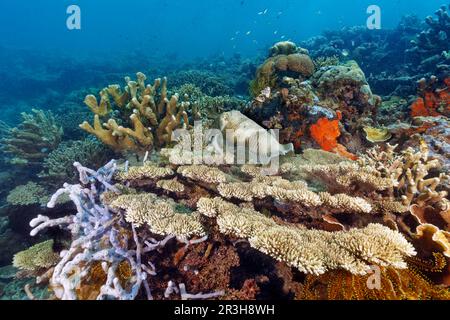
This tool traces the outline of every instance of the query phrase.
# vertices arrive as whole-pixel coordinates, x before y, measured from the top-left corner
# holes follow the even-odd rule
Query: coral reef
[[[253,119],[271,129],[280,129],[280,139],[283,143],[292,142],[297,151],[311,146],[315,143],[325,150],[335,152],[353,160],[357,158],[354,154],[357,150],[357,146],[364,143],[364,138],[360,132],[364,127],[371,126],[377,123],[377,110],[381,103],[381,98],[373,94],[366,80],[364,73],[353,60],[344,64],[326,66],[317,70],[307,82],[287,77],[283,78],[283,88],[278,88],[274,85],[266,89],[245,109],[245,113]],[[349,151],[347,146],[352,147]]]

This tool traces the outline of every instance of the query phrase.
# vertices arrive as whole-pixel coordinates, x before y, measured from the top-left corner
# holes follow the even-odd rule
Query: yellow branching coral
[[[100,93],[100,102],[98,102],[96,97],[93,95],[87,95],[85,98],[84,103],[90,108],[93,113],[100,116],[104,116],[108,114],[111,110],[111,106],[107,90],[103,89]]]
[[[146,225],[151,232],[160,235],[174,235],[183,238],[188,238],[194,236],[204,236],[205,232],[200,220],[200,216],[198,213],[188,214],[177,212],[175,208],[176,204],[169,200],[162,199],[151,193],[140,193],[142,194],[123,195],[119,196],[109,204],[113,208],[125,210],[126,221],[137,225],[138,226]]]
[[[271,219],[252,209],[242,208],[227,202],[220,198],[201,198],[198,203],[198,211],[208,217],[216,217],[220,231],[225,234],[247,239],[252,247],[304,272],[318,275],[334,269],[343,269],[355,274],[365,274],[369,271],[372,264],[397,268],[406,268],[405,257],[416,255],[414,248],[400,233],[378,224],[370,224],[364,229],[355,229],[345,232],[329,232],[318,230],[310,230],[294,225],[279,225]]]
[[[136,81],[132,81],[129,77],[124,78],[127,84],[123,91],[119,85],[111,85],[100,92],[100,102],[94,95],[88,95],[85,99],[85,103],[95,115],[93,127],[86,121],[79,126],[84,130],[96,136],[104,143],[116,151],[124,151],[145,152],[156,146],[162,146],[171,142],[173,131],[177,128],[186,128],[190,125],[187,110],[191,105],[187,101],[180,102],[177,93],[168,100],[167,93],[167,79],[156,79],[152,85],[145,85],[147,78],[144,73],[138,72]],[[106,117],[113,109],[110,96],[121,115],[120,119],[111,118],[102,124],[100,117]],[[131,128],[121,123],[131,123]]]
[[[37,244],[29,248],[14,255],[13,260],[13,265],[17,268],[21,270],[32,271],[37,271],[40,269],[44,269],[49,268],[57,264],[60,259],[59,255],[53,251],[53,240],[48,240]]]

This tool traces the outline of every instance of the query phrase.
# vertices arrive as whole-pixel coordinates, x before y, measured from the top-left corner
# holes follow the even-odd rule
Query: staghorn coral
[[[182,97],[184,101],[179,102],[180,98],[178,93],[169,98],[167,94],[167,78],[156,79],[152,85],[144,83],[147,79],[144,73],[138,72],[136,81],[132,81],[128,76],[125,80],[127,84],[123,90],[117,85],[111,85],[100,92],[100,102],[92,94],[86,97],[85,102],[95,115],[93,128],[87,121],[79,126],[84,130],[96,136],[104,143],[116,151],[131,151],[141,153],[171,142],[173,130],[177,128],[187,128],[189,124],[187,110],[191,104],[186,101],[187,97]],[[117,110],[122,115],[118,118],[111,118],[102,124],[100,118],[109,116],[111,109]],[[127,122],[131,123],[132,129],[126,126]],[[110,99],[114,100],[115,109],[112,105]]]
[[[44,158],[60,144],[63,133],[62,128],[56,124],[56,120],[51,112],[37,109],[32,109],[32,113],[21,113],[22,121],[18,126],[9,130],[5,137],[1,141],[1,147],[4,152],[12,157],[9,161],[12,164],[17,165],[40,166]]]
[[[220,198],[202,198],[198,203],[198,211],[208,217],[215,217],[220,230],[224,234],[248,239],[251,246],[306,273],[322,274],[331,269],[343,269],[355,274],[366,274],[370,268],[371,263],[398,268],[406,268],[403,257],[415,255],[415,249],[406,241],[401,234],[380,225],[372,224],[363,229],[356,229],[346,232],[328,232],[316,230],[308,230],[298,226],[279,225],[271,219],[263,216],[255,210],[239,207]]]
[[[45,205],[49,199],[50,195],[46,189],[42,186],[34,182],[28,182],[27,184],[18,186],[11,190],[6,199],[7,203],[14,206],[20,206],[37,205],[35,204],[41,205]]]
[[[435,13],[438,19],[435,19],[431,16],[427,16],[425,20],[428,29],[417,34],[415,39],[411,40],[411,48],[407,50],[407,53],[414,57],[417,63],[423,67],[430,63],[438,64],[443,63],[447,59],[445,53],[449,51],[448,36],[450,32],[450,17],[447,10],[447,6],[443,5]]]
[[[36,244],[29,248],[23,251],[19,252],[14,255],[13,261],[13,265],[17,268],[21,270],[30,271],[38,271],[41,269],[47,269],[55,265],[59,262],[60,258],[58,254],[53,251],[54,240],[48,240],[43,242]]]

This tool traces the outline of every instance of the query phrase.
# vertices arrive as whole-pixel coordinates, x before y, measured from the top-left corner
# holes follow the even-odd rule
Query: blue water
[[[77,56],[98,56],[106,53],[110,56],[117,54],[141,49],[151,54],[176,54],[179,58],[202,57],[218,53],[229,55],[235,53],[251,56],[263,50],[276,41],[283,39],[302,40],[318,34],[327,29],[338,29],[345,26],[364,25],[368,16],[366,10],[369,5],[376,4],[382,9],[382,28],[394,28],[404,14],[417,14],[421,19],[432,14],[442,4],[442,0],[342,0],[207,0],[136,0],[132,1],[114,0],[80,0],[76,1],[32,0],[1,0],[0,5],[0,45],[14,47],[56,51]],[[82,30],[69,31],[66,27],[66,9],[71,3],[81,7]],[[265,14],[258,14],[267,10]]]

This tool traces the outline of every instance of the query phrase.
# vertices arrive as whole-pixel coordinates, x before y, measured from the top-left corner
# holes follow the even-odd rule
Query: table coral
[[[348,232],[332,233],[315,230],[309,230],[296,226],[279,226],[272,219],[263,217],[259,212],[249,209],[240,208],[219,198],[210,199],[202,198],[198,204],[200,212],[209,217],[216,217],[221,232],[241,238],[247,238],[253,247],[306,273],[321,274],[330,269],[342,268],[356,274],[366,274],[370,268],[367,264],[374,263],[404,269],[406,265],[402,257],[416,254],[414,248],[398,233],[392,231],[380,225],[369,225],[366,229],[354,230]]]
[[[47,269],[55,265],[59,262],[60,258],[58,254],[53,251],[54,240],[48,240],[37,244],[23,251],[19,252],[14,255],[13,261],[13,265],[17,268],[21,270],[30,271],[37,271],[41,269]]]

